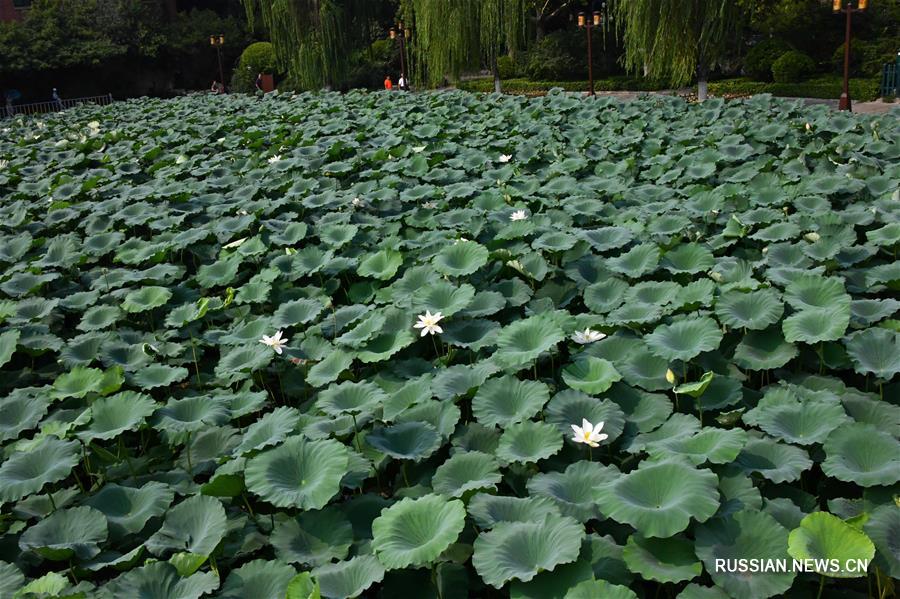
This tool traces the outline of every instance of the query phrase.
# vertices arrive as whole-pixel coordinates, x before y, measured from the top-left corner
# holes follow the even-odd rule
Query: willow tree
[[[377,0],[243,0],[249,22],[252,28],[258,19],[262,21],[274,46],[279,67],[290,74],[302,88],[311,89],[339,85],[347,78],[351,68],[351,60],[355,52],[371,43],[370,33],[373,21],[384,3]]]
[[[618,0],[615,4],[615,16],[624,28],[625,67],[634,72],[643,71],[647,77],[669,81],[674,87],[688,84],[696,76],[698,83],[698,99],[707,99],[707,73],[721,61],[729,46],[737,37],[743,17],[739,3],[734,0]]]
[[[407,22],[413,26],[412,49],[415,59],[414,73],[419,80],[431,86],[440,86],[446,77],[457,79],[464,70],[481,66],[482,62],[490,67],[494,78],[496,92],[500,90],[498,59],[506,51],[514,51],[520,47],[524,37],[526,22],[526,0],[401,0],[401,11]]]

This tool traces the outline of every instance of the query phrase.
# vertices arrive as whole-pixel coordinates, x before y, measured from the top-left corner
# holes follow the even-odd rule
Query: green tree
[[[733,0],[625,0],[615,3],[615,16],[624,28],[625,67],[634,72],[643,71],[646,76],[652,79],[668,80],[674,86],[687,85],[695,76],[698,82],[698,96],[702,101],[707,95],[707,79],[709,71],[716,66],[726,53],[729,44],[734,42],[739,34],[744,17],[740,5]]]

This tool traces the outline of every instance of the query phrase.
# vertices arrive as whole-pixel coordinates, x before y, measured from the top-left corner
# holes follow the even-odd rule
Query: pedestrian
[[[258,74],[255,81],[255,86],[257,91],[259,92],[263,92],[263,78],[262,73],[258,73]]]
[[[53,88],[52,93],[52,100],[55,106],[58,111],[63,111],[63,104],[58,92],[57,88]]]
[[[390,75],[386,75],[384,82],[384,86],[385,90],[392,90],[393,86],[393,84]]]
[[[214,79],[210,91],[216,94],[224,94],[224,85],[217,80]]]
[[[8,117],[13,117],[15,113],[11,95],[6,95],[6,113]]]
[[[408,83],[406,78],[404,74],[402,73],[401,72],[398,82],[398,88],[401,90],[408,90]]]

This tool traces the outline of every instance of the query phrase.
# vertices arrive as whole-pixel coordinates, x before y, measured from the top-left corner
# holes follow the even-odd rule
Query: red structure
[[[31,2],[30,0],[0,0],[0,22],[18,21],[22,19],[25,10],[30,6]]]

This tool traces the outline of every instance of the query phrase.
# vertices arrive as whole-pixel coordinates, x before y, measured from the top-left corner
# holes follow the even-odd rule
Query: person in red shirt
[[[386,90],[390,90],[393,88],[393,84],[391,79],[389,75],[388,74],[385,78],[384,83],[384,87]]]

